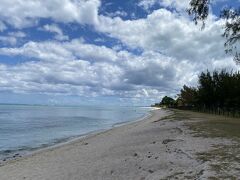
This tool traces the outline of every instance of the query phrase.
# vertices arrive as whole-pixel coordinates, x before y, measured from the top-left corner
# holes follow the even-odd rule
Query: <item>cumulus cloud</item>
[[[189,84],[193,85],[196,81],[199,72],[204,63],[192,63],[188,60],[182,61],[166,56],[154,51],[147,51],[140,55],[136,55],[126,51],[115,51],[104,46],[97,46],[93,44],[87,44],[78,39],[75,39],[69,42],[58,42],[54,41],[38,42],[29,42],[18,48],[0,48],[0,54],[11,56],[22,56],[30,60],[23,63],[11,66],[0,64],[0,83],[1,89],[16,92],[24,92],[30,93],[34,92],[51,94],[63,94],[87,96],[99,96],[103,95],[133,98],[138,98],[142,97],[149,98],[158,97],[165,93],[174,94],[184,84]],[[208,62],[210,69],[213,69],[217,62],[212,60]],[[218,65],[222,67],[226,63],[226,59],[218,60]]]
[[[180,0],[182,1],[176,0],[162,0],[158,3],[164,7],[176,8],[174,9],[179,10],[186,10],[188,8],[189,4],[189,0]]]
[[[15,45],[17,43],[17,39],[15,37],[5,36],[0,36],[0,42],[5,45]]]
[[[16,45],[18,41],[26,37],[26,34],[20,31],[16,31],[18,32],[10,32],[6,35],[4,36],[0,36],[0,42],[3,42],[1,43],[5,45],[9,45],[13,46]]]
[[[117,16],[121,17],[125,17],[129,14],[127,12],[118,10],[118,11],[113,12],[109,13],[106,13],[107,16],[113,17],[117,17]]]
[[[66,34],[65,36],[62,31],[57,24],[48,24],[44,25],[42,28],[38,28],[41,30],[50,32],[55,34],[54,38],[61,41],[66,40],[70,39],[69,38]]]
[[[139,6],[146,10],[147,11],[156,4],[159,3],[159,0],[141,0],[138,2],[138,6]]]
[[[27,36],[26,35],[25,33],[20,31],[15,31],[17,32],[9,32],[8,35],[11,36],[19,38],[23,38]]]
[[[100,61],[115,61],[118,59],[114,50],[107,48],[103,46],[92,45],[84,43],[81,39],[74,39],[73,41],[61,43],[61,42],[50,41],[40,42],[41,43],[31,41],[18,48],[1,48],[0,50],[0,54],[2,54],[12,56],[20,56],[18,55],[24,56],[30,58],[34,58],[39,59],[43,61],[49,61],[53,62],[60,61],[64,61],[74,59],[85,59],[91,62]]]
[[[159,9],[148,15],[147,19],[129,20],[125,21],[118,17],[116,18],[112,18],[101,16],[100,19],[102,24],[97,27],[99,31],[105,32],[110,34],[110,36],[120,39],[124,43],[129,46],[133,48],[141,48],[145,50],[149,50],[156,51],[169,56],[180,59],[186,59],[195,61],[198,60],[206,60],[210,58],[218,58],[224,56],[224,50],[223,43],[224,45],[224,40],[221,35],[223,22],[221,20],[217,21],[211,20],[203,31],[201,31],[199,26],[195,26],[189,19],[169,11],[165,9]]]
[[[184,84],[191,85],[196,85],[199,72],[207,69],[212,70],[218,68],[239,69],[224,52],[223,48],[224,40],[221,36],[223,21],[210,18],[206,27],[203,31],[183,15],[162,8],[149,13],[146,18],[131,20],[124,20],[120,17],[125,15],[121,11],[106,15],[99,15],[98,10],[101,4],[99,0],[62,0],[28,1],[17,0],[9,1],[3,0],[0,9],[0,22],[17,28],[21,28],[36,25],[38,20],[42,18],[49,18],[54,22],[45,25],[40,29],[53,33],[55,38],[51,40],[35,41],[31,40],[15,47],[0,47],[0,55],[15,57],[20,57],[26,61],[11,66],[0,62],[0,86],[2,90],[25,93],[39,92],[37,93],[89,96],[115,96],[123,98],[131,98],[135,100],[144,97],[150,99],[156,99],[166,94],[175,95]],[[58,26],[58,22],[67,23],[73,23],[93,25],[95,33],[104,34],[102,38],[96,38],[95,41],[106,46],[87,43],[80,38],[71,39]],[[157,3],[165,7],[171,6],[181,10],[185,5],[174,0],[148,1],[142,0],[139,4],[147,9]],[[12,45],[16,44],[18,38],[25,38],[26,34],[20,32],[9,33],[5,36],[0,37],[0,41],[7,42],[7,38],[13,38]],[[112,46],[105,42],[104,36],[109,36],[120,42]],[[16,8],[9,10],[13,3]],[[7,12],[1,13],[4,6]],[[140,54],[134,51],[140,49]]]
[[[174,9],[180,11],[186,10],[186,9],[189,5],[189,0],[180,0],[182,1],[176,0],[140,0],[138,4],[138,6],[139,6],[146,10],[147,11],[153,7],[153,6],[158,5],[163,6],[161,7],[166,7]]]
[[[89,44],[84,44],[78,40],[74,40],[69,43],[62,43],[52,42],[38,43],[34,42],[28,43],[19,48],[3,48],[0,50],[0,54],[13,56],[14,55],[19,55],[40,60],[41,61],[31,61],[13,67],[2,65],[1,73],[1,86],[4,89],[13,89],[17,91],[40,91],[60,93],[60,92],[77,94],[86,93],[84,90],[99,94],[117,94],[125,96],[129,95],[129,91],[133,92],[139,88],[136,87],[148,87],[152,86],[161,87],[158,81],[164,82],[164,77],[160,78],[154,76],[164,76],[165,72],[156,73],[156,71],[152,71],[152,66],[156,66],[160,68],[166,66],[170,67],[170,63],[168,62],[152,59],[150,61],[150,55],[145,55],[144,59],[125,51],[117,52],[105,47],[100,47]],[[144,76],[149,81],[144,81],[140,84],[137,78]],[[93,57],[88,57],[98,51],[102,54],[98,53]],[[169,79],[173,80],[174,76],[173,74]],[[83,52],[78,54],[77,52]]]
[[[98,23],[98,9],[101,3],[99,0],[60,0],[62,1],[56,0],[34,0],[36,1],[28,0],[2,0],[0,8],[0,21],[1,21],[16,28],[20,28],[32,26],[37,24],[39,18],[49,18],[57,22],[65,22],[63,23],[75,22],[83,24],[88,24],[92,25]]]

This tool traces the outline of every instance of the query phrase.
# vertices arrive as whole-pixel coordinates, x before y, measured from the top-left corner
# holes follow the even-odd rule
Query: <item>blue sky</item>
[[[224,21],[216,17],[225,5],[235,7],[239,5],[239,0],[215,0],[205,29],[200,31],[201,27],[195,25],[185,11],[188,6],[188,0],[130,0],[126,1],[120,0],[48,0],[44,1],[36,0],[2,0],[0,8],[0,103],[54,104],[68,104],[72,105],[85,104],[99,104],[103,103],[111,104],[144,105],[159,101],[165,94],[175,97],[180,88],[185,84],[192,86],[196,85],[198,74],[206,69],[211,70],[224,68],[234,70],[240,69],[233,61],[231,55],[226,55],[224,51],[222,34]]]

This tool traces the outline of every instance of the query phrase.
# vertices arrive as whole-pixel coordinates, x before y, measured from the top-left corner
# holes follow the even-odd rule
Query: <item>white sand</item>
[[[125,180],[164,179],[172,179],[176,178],[185,179],[186,176],[190,179],[205,178],[211,176],[211,171],[208,170],[208,164],[197,161],[194,153],[199,151],[208,149],[212,145],[218,141],[209,139],[207,141],[202,138],[192,137],[189,131],[184,125],[184,121],[175,121],[163,120],[154,122],[162,117],[170,114],[170,111],[158,110],[154,110],[152,116],[142,121],[136,122],[119,127],[94,135],[90,135],[85,138],[71,142],[56,148],[47,149],[16,161],[10,162],[0,168],[0,180],[19,180],[23,179],[34,180],[76,180],[80,179],[87,180],[96,180],[100,179],[109,180],[121,179]]]

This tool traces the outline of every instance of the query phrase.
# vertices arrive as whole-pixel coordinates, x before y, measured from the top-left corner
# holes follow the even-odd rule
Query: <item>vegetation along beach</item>
[[[240,180],[240,0],[0,0],[0,180],[206,180]]]

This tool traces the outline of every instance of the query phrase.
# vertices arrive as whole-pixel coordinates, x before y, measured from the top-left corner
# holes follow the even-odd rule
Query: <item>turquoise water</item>
[[[110,128],[114,125],[138,119],[146,115],[150,109],[141,107],[109,107],[91,106],[69,107],[41,106],[8,105],[0,105],[0,159],[4,157],[11,156],[14,154],[29,151],[43,147],[45,147],[79,136],[96,131]]]

